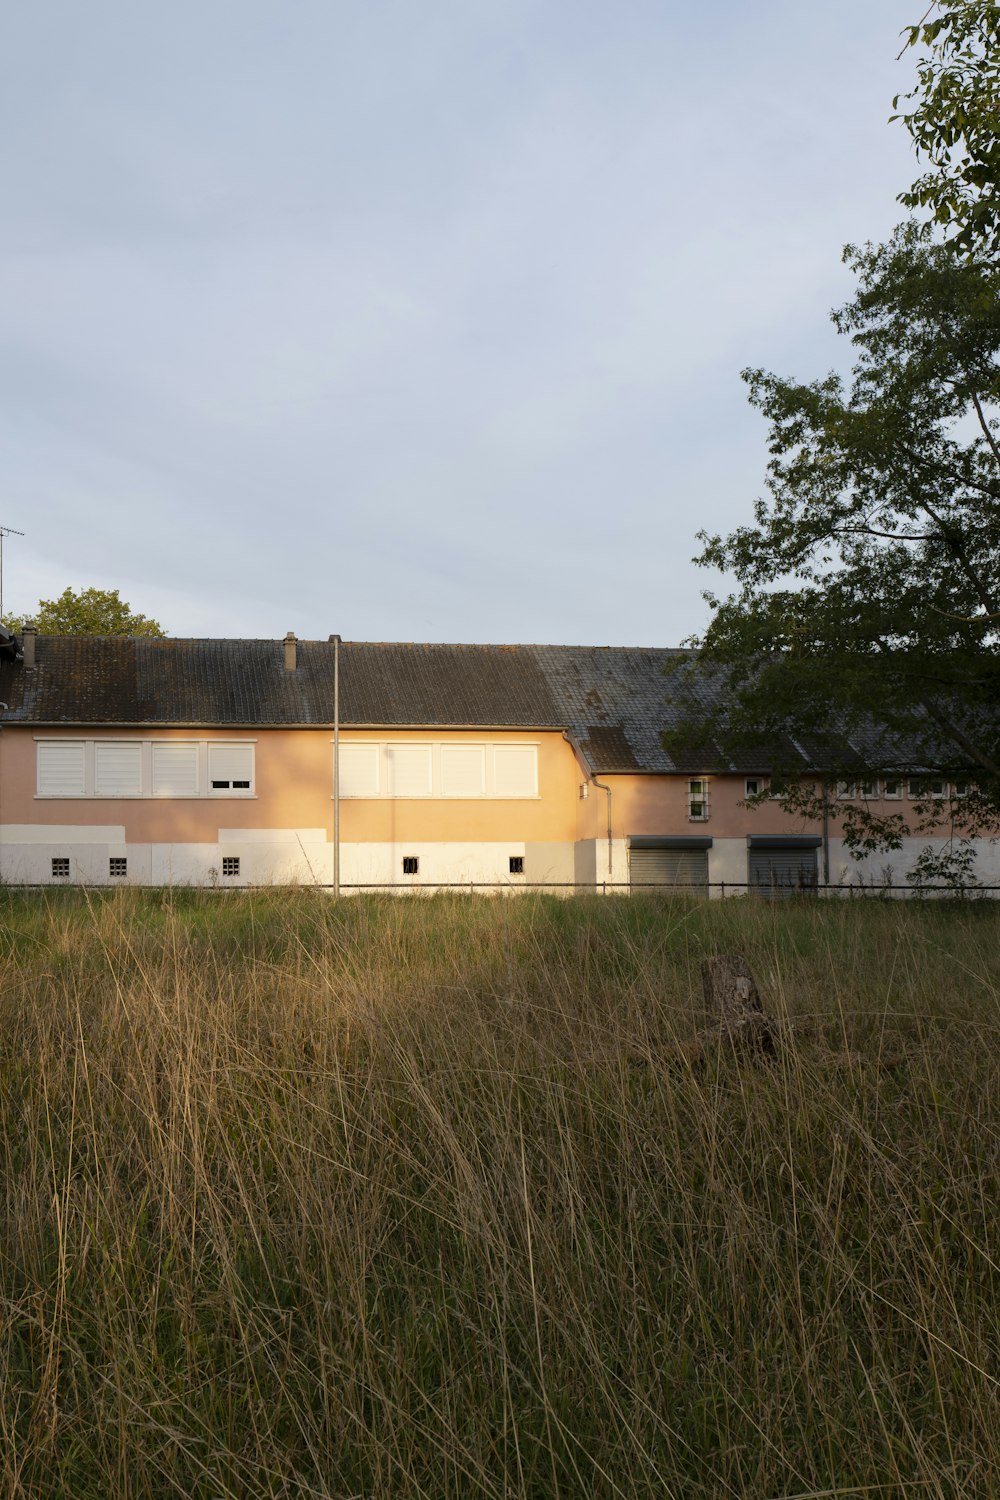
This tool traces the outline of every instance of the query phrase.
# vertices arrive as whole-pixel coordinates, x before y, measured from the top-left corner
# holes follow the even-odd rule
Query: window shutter
[[[108,742],[97,740],[94,745],[94,791],[96,796],[140,796],[142,791],[141,743],[135,742]]]
[[[485,794],[485,753],[483,745],[443,745],[441,749],[441,784],[443,797],[468,798],[479,798]]]
[[[198,796],[198,746],[192,743],[154,742],[152,746],[152,795],[162,797]]]
[[[389,783],[389,795],[397,797],[425,797],[431,795],[431,751],[429,746],[417,744],[389,744],[387,748]]]
[[[253,790],[253,746],[228,744],[208,743],[209,790],[234,790],[247,792]]]
[[[339,752],[339,780],[340,796],[347,798],[373,798],[379,796],[379,745],[364,743],[342,743]]]
[[[37,747],[37,783],[39,796],[81,796],[85,795],[84,748],[83,742],[59,742],[39,743]]]
[[[535,746],[516,745],[512,746],[496,746],[494,752],[494,789],[496,797],[517,798],[526,798],[537,796],[537,750]]]

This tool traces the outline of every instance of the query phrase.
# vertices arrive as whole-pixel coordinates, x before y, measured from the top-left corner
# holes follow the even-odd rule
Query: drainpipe
[[[613,872],[612,798],[612,789],[607,785],[598,781],[597,776],[591,773],[588,777],[590,783],[607,794],[607,829],[608,851],[608,871],[609,877]],[[579,744],[571,733],[564,729],[563,737],[570,745],[584,769],[586,775],[586,759]]]
[[[607,831],[608,853],[608,874],[610,879],[613,872],[613,845],[612,822],[612,789],[608,785],[601,783],[593,773],[590,778],[592,784],[607,794]]]
[[[340,726],[339,689],[339,662],[341,639],[336,633],[332,638],[334,649],[334,747],[333,788],[333,886],[335,899],[340,896],[340,797],[339,774]]]
[[[829,789],[828,784],[825,780],[822,785],[822,838],[823,860],[823,877],[825,886],[829,886],[830,880],[829,835]]]

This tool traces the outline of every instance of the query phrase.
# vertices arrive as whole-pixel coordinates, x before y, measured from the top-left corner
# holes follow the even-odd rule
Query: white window
[[[879,796],[879,780],[875,778],[868,778],[860,780],[859,787],[859,792],[862,799],[867,800],[876,800]]]
[[[386,747],[389,796],[399,798],[430,797],[432,790],[432,754],[430,744],[391,744]]]
[[[197,797],[199,786],[199,746],[193,742],[153,742],[151,749],[151,792],[153,797]]]
[[[944,780],[936,778],[910,778],[908,784],[908,794],[911,799],[941,799],[947,795],[947,785]]]
[[[41,797],[81,797],[86,795],[85,782],[85,746],[83,742],[71,741],[55,741],[46,743],[39,743],[37,749],[37,794]]]
[[[853,800],[857,794],[855,782],[842,781],[837,783],[836,790],[836,795],[839,800]]]
[[[479,798],[485,796],[486,780],[486,759],[484,746],[455,744],[442,746],[440,751],[441,771],[441,793],[443,797],[466,798]]]
[[[94,746],[94,795],[100,797],[134,797],[142,795],[142,744],[138,741],[95,741]]]
[[[902,794],[902,782],[900,778],[896,777],[888,777],[883,780],[883,797],[890,800],[897,800],[901,798]]]
[[[370,742],[350,740],[340,744],[340,794],[342,798],[397,799],[420,798],[461,799],[532,799],[538,796],[538,745],[533,743],[504,744],[461,741],[438,741]]]
[[[380,745],[369,743],[341,742],[339,750],[339,787],[341,798],[376,798],[379,794]]]
[[[209,789],[212,794],[251,794],[253,790],[253,749],[251,745],[208,742],[208,777]]]
[[[708,799],[708,782],[703,778],[695,778],[688,781],[688,816],[690,821],[707,821],[709,816]]]
[[[953,784],[953,796],[958,799],[966,797],[969,791],[969,782],[966,780],[960,780]]]
[[[530,745],[496,745],[494,749],[494,795],[499,798],[530,798],[538,795],[537,770],[537,747]]]
[[[745,782],[745,796],[747,799],[760,795],[764,788],[765,783],[763,779],[758,777],[747,778]]]
[[[254,796],[255,747],[253,742],[192,741],[100,738],[87,740],[38,740],[36,745],[37,793],[39,797],[133,798],[232,796]]]

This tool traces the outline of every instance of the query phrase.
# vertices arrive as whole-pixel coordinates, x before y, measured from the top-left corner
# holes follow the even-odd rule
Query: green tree
[[[161,637],[166,634],[158,622],[133,611],[128,603],[120,598],[118,590],[103,590],[95,588],[76,590],[67,587],[55,600],[40,600],[36,610],[16,618],[9,618],[5,623],[19,633],[25,620],[33,620],[39,632],[46,635],[100,635]]]
[[[758,502],[754,522],[724,537],[702,534],[701,564],[736,574],[737,589],[723,600],[706,594],[716,613],[701,644],[699,670],[721,673],[720,709],[706,726],[699,710],[667,743],[682,755],[693,734],[708,735],[738,764],[744,747],[766,743],[776,756],[775,771],[789,779],[791,803],[815,814],[823,793],[819,784],[798,781],[805,757],[832,779],[913,768],[972,788],[948,810],[958,830],[970,833],[1000,813],[1000,423],[1000,268],[929,243],[907,225],[885,246],[848,247],[844,257],[859,279],[855,298],[832,316],[838,331],[850,338],[858,355],[849,384],[836,375],[803,385],[756,369],[744,372],[752,401],[770,422],[769,497]],[[851,803],[845,835],[858,853],[899,845],[902,822]],[[942,819],[942,806],[929,798],[920,804],[928,828]]]
[[[899,200],[910,209],[925,208],[963,252],[1000,253],[1000,5],[994,0],[944,0],[933,6],[924,20],[908,29],[906,46],[927,48],[918,64],[917,85],[909,94],[896,97],[893,108],[898,110],[901,97],[913,106],[893,116],[903,121],[927,170]]]

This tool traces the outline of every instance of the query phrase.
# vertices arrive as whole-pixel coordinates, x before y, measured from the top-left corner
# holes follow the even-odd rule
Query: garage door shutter
[[[751,889],[769,899],[779,899],[805,893],[815,893],[817,886],[817,850],[820,840],[782,843],[752,840],[749,852],[749,877]]]
[[[630,885],[636,889],[674,886],[692,888],[708,888],[708,849],[712,840],[705,839],[685,841],[645,839],[631,839],[629,853]]]

